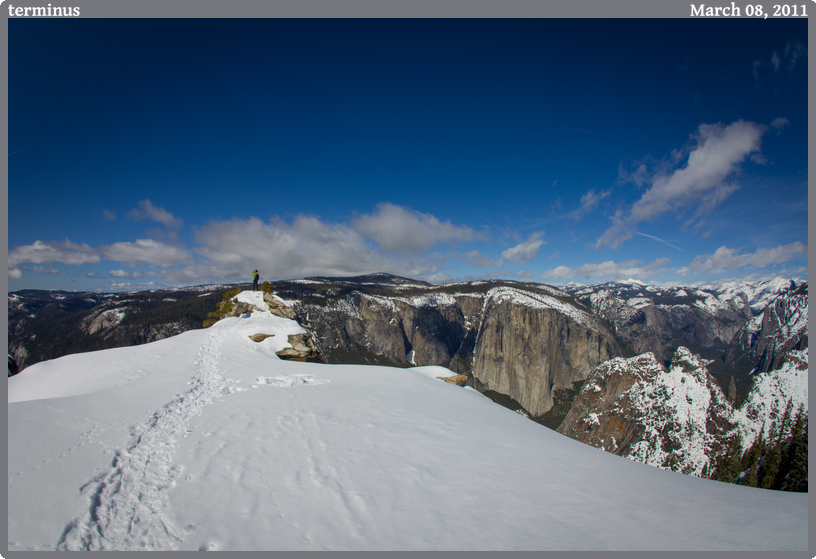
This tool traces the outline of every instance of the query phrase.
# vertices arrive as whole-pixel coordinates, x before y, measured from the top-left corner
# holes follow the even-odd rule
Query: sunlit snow
[[[276,357],[290,334],[304,331],[297,323],[260,311],[149,344],[74,355],[35,364],[8,381],[8,550],[94,549],[263,550],[807,550],[807,495],[740,487],[670,472],[621,458],[567,438],[494,403],[477,392],[436,379],[453,373],[440,367],[397,368],[290,362]],[[241,299],[261,307],[260,293],[243,293]],[[255,333],[275,334],[258,343],[248,338]]]

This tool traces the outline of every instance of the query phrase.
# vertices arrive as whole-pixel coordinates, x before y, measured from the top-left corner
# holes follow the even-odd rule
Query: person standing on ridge
[[[258,289],[259,275],[258,270],[254,270],[252,273],[253,283],[253,291],[257,291]]]

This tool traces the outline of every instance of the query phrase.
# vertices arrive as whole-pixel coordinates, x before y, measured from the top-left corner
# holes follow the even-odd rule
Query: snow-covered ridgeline
[[[585,327],[595,330],[601,328],[596,318],[572,305],[564,302],[554,297],[516,289],[511,287],[501,286],[489,290],[485,299],[485,308],[491,302],[509,301],[513,303],[539,309],[552,309],[566,316]]]
[[[779,295],[792,289],[796,283],[791,280],[778,277],[768,281],[740,282],[728,281],[713,285],[701,287],[715,291],[723,299],[734,300],[738,304],[744,301],[749,305],[754,313],[760,312],[768,303]]]
[[[697,476],[701,476],[708,465],[712,445],[717,440],[708,432],[707,423],[713,414],[728,414],[730,406],[720,388],[708,375],[706,367],[708,362],[691,353],[688,349],[681,347],[677,351],[672,367],[668,371],[660,372],[647,383],[633,387],[630,405],[638,414],[645,429],[644,440],[635,444],[627,457],[640,462]],[[672,464],[667,463],[673,455],[679,458]],[[667,433],[667,424],[674,425]]]

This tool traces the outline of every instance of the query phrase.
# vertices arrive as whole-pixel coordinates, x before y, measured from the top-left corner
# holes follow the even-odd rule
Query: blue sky
[[[727,278],[807,277],[807,20],[738,19],[502,20],[285,20],[9,19],[9,291],[28,288],[111,291],[248,280],[257,267],[262,280],[388,272],[438,283],[479,278],[506,278],[560,285],[632,278],[655,284],[701,284]]]

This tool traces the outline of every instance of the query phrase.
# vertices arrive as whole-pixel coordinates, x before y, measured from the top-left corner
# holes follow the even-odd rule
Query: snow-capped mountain
[[[455,386],[436,379],[453,373],[440,367],[402,368],[284,361],[277,357],[291,335],[305,333],[301,324],[258,310],[153,343],[77,354],[39,363],[8,380],[8,549],[115,550],[804,550],[808,548],[807,495],[760,490],[681,475],[617,457],[558,434],[493,403],[472,388]],[[259,294],[245,293],[238,298],[263,309]],[[746,511],[762,511],[762,522],[746,520]],[[259,343],[249,337],[266,333]]]
[[[651,352],[667,366],[676,349],[683,346],[710,360],[709,370],[724,389],[734,383],[736,393],[728,396],[743,398],[751,387],[753,370],[770,371],[788,350],[807,348],[807,283],[780,278],[768,281],[728,282],[704,287],[656,287],[632,281],[570,287],[566,289],[611,323],[622,344],[635,354]]]

